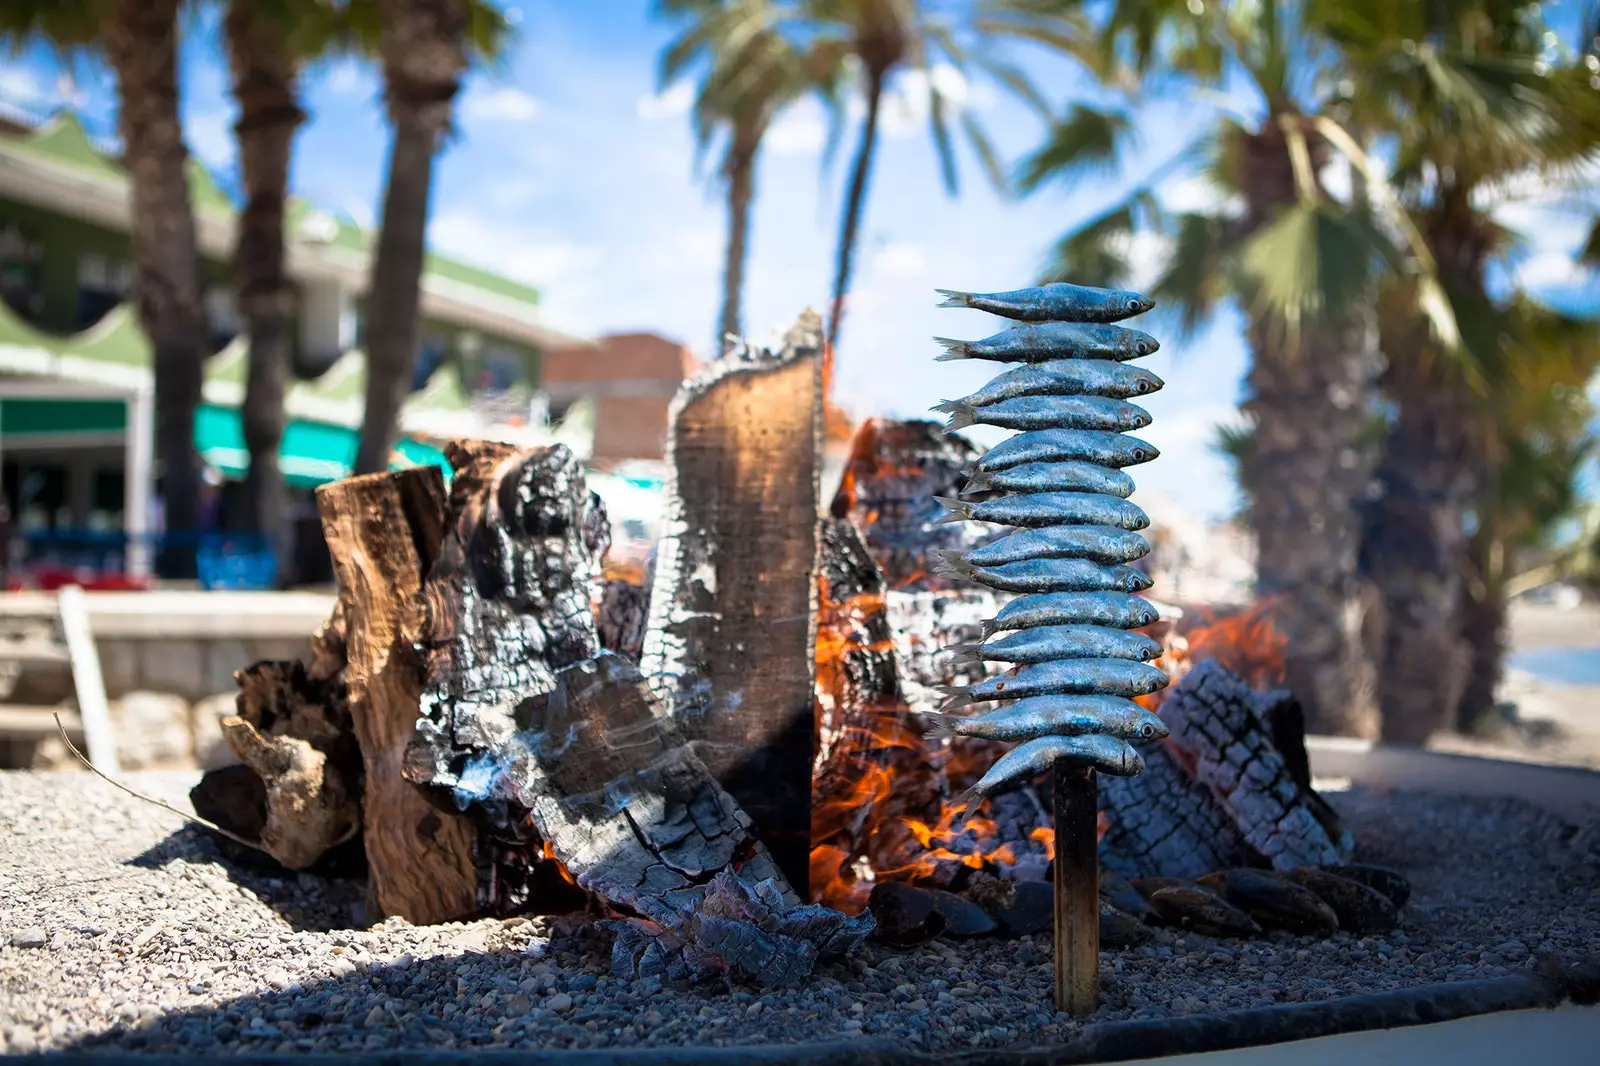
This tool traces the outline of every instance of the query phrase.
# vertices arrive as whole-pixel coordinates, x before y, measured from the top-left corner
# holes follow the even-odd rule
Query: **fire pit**
[[[1600,842],[1585,804],[1600,801],[1600,774],[1487,767],[1460,777],[1381,749],[1356,751],[1302,736],[1292,698],[1280,691],[1270,603],[1225,618],[1194,611],[1147,626],[1176,684],[1150,703],[1173,736],[1143,750],[1147,773],[1102,790],[1101,845],[1104,879],[1099,1013],[1077,1020],[1052,1009],[1049,793],[1036,785],[999,794],[963,824],[954,801],[988,762],[983,742],[925,736],[919,712],[993,668],[943,649],[969,642],[998,601],[937,569],[935,552],[979,544],[981,527],[935,523],[971,452],[928,422],[864,425],[827,518],[815,506],[817,323],[808,317],[778,352],[741,351],[691,384],[675,406],[673,503],[650,594],[602,579],[604,515],[563,453],[459,445],[451,491],[415,472],[338,483],[322,499],[343,595],[308,664],[257,664],[241,671],[239,714],[225,725],[243,764],[208,776],[139,775],[133,787],[198,811],[255,847],[192,826],[169,834],[157,813],[96,778],[0,775],[0,1032],[7,1050],[416,1054],[504,1049],[660,1049],[649,1061],[895,1062],[965,1053],[964,1061],[1106,1061],[1411,1024],[1593,997],[1600,928]],[[1385,921],[1362,933],[1337,906],[1334,925],[1296,934],[1252,885],[1317,888],[1310,866],[1358,877],[1351,863],[1398,871]],[[1243,915],[1239,936],[1214,936],[1217,913]]]

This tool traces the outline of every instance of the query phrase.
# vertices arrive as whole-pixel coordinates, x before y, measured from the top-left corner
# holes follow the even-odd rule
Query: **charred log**
[[[816,612],[817,500],[820,459],[820,318],[808,311],[788,333],[781,352],[735,350],[685,386],[673,403],[668,444],[669,474],[664,535],[658,545],[648,631],[641,662],[650,684],[715,775],[752,817],[783,872],[798,886],[807,881],[812,770],[814,617]]]
[[[364,763],[365,793],[361,805],[372,897],[381,911],[422,925],[465,918],[477,910],[476,876],[472,865],[473,831],[470,822],[451,812],[440,812],[400,772],[413,735],[424,681],[423,663],[410,638],[423,581],[438,555],[444,522],[444,486],[437,467],[419,468],[347,479],[319,487],[318,504],[344,607],[345,680],[350,717]]]
[[[1183,755],[1165,742],[1140,748],[1145,760],[1145,771],[1137,777],[1104,776],[1099,793],[1104,831],[1100,842],[1101,862],[1116,873],[1132,878],[1158,876],[1193,878],[1240,862],[1245,850],[1244,837],[1209,791],[1182,768]]]
[[[615,652],[636,665],[640,658],[648,622],[649,586],[620,578],[609,578],[604,583],[597,611],[598,638],[602,648]]]
[[[425,656],[427,684],[421,693],[416,733],[406,751],[403,778],[426,788],[441,807],[469,813],[480,836],[474,857],[478,905],[503,915],[539,905],[531,895],[541,881],[542,841],[500,787],[506,771],[504,745],[515,730],[515,708],[524,701],[553,687],[556,672],[600,651],[591,602],[592,583],[608,541],[607,522],[600,499],[587,489],[577,464],[564,446],[522,452],[504,444],[452,444],[447,453],[455,471],[445,532],[412,620],[413,637]]]
[[[910,591],[967,587],[950,577],[934,574],[938,550],[965,550],[994,536],[992,527],[973,522],[937,524],[946,511],[933,497],[956,497],[967,479],[966,469],[978,456],[980,451],[960,436],[947,435],[939,424],[931,421],[894,422],[868,419],[859,426],[830,511],[835,518],[848,519],[862,531],[865,543],[883,571],[890,589]]]

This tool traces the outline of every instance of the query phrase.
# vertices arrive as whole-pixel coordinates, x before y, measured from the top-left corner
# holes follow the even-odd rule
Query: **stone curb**
[[[222,1057],[235,1066],[426,1066],[630,1066],[717,1066],[749,1063],[764,1066],[1073,1066],[1229,1050],[1366,1031],[1432,1024],[1503,1011],[1554,1008],[1568,1002],[1586,1006],[1600,1002],[1600,961],[1572,965],[1548,962],[1535,973],[1467,982],[1445,983],[1306,1004],[1288,1004],[1235,1012],[1171,1019],[1093,1023],[1064,1045],[935,1053],[909,1051],[877,1038],[796,1045],[523,1051],[394,1051],[336,1054],[136,1053],[137,1066],[181,1066]],[[106,1049],[49,1053],[39,1059],[64,1066],[129,1060],[129,1052]]]

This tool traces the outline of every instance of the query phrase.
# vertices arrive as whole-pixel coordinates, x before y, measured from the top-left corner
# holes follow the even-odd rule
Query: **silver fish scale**
[[[1138,428],[1149,416],[1123,398],[1159,385],[1159,379],[1109,367],[1157,349],[1153,337],[1104,324],[1141,313],[1154,305],[1141,294],[1059,284],[979,295],[939,290],[948,299],[940,306],[971,307],[1029,323],[978,342],[939,340],[947,358],[974,358],[1037,363],[1042,369],[1008,369],[967,400],[948,403],[953,428],[981,421],[1023,431],[978,460],[974,481],[964,492],[1004,490],[978,504],[942,499],[954,517],[1030,529],[1068,526],[1083,531],[1059,546],[1020,540],[1012,556],[1027,563],[1007,569],[1006,552],[971,552],[952,563],[952,572],[1001,592],[1038,591],[983,626],[985,642],[1015,641],[1014,631],[1074,625],[1134,629],[1151,618],[1122,564],[1138,557],[1128,546],[1148,520],[1126,499],[1133,485],[1120,468],[1154,459],[1155,448],[1115,430]],[[968,798],[977,799],[1031,777],[1058,760],[1067,760],[1117,777],[1137,774],[1145,765],[1108,712],[1101,728],[1084,731],[1081,718],[1053,733],[1054,722],[1018,722],[1015,732],[1035,737],[993,765]],[[1063,693],[1126,697],[1166,685],[1164,675],[1142,663],[1104,654],[1112,645],[1061,639],[1056,657],[1025,656],[1027,663],[1015,668],[1017,696]],[[946,712],[1012,694],[1008,673],[952,691]],[[1041,351],[1087,358],[1082,368],[1065,372],[1059,385],[1050,378],[1064,364],[1040,361]],[[982,645],[963,649],[971,659],[1005,658],[1003,649],[985,657]]]

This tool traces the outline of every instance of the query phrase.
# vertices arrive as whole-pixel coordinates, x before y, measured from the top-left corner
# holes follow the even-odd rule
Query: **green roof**
[[[126,173],[119,162],[95,146],[78,117],[70,111],[60,111],[32,132],[20,137],[0,136],[0,150],[10,150],[119,184],[126,181]],[[528,304],[539,303],[538,289],[452,258],[428,252],[423,263],[426,274],[502,298]],[[232,216],[235,208],[204,165],[191,156],[189,167],[192,200],[199,211]],[[374,237],[368,232],[343,220],[336,220],[337,230],[329,244],[357,252],[367,253]],[[292,230],[311,213],[311,208],[300,201],[292,201],[288,213]]]

